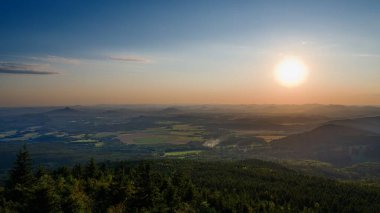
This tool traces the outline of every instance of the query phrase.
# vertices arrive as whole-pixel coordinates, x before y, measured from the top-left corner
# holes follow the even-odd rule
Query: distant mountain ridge
[[[82,112],[79,110],[77,110],[70,107],[64,107],[64,108],[53,110],[52,110],[46,113],[53,114],[62,114],[75,113]]]

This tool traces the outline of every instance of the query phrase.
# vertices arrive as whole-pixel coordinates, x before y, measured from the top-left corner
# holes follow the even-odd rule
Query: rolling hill
[[[367,117],[355,119],[349,119],[343,120],[331,121],[330,123],[354,128],[371,132],[375,133],[380,134],[380,116],[376,116],[378,117]]]
[[[272,146],[274,154],[278,156],[287,158],[308,159],[318,160],[332,163],[336,165],[349,165],[357,163],[370,162],[380,162],[380,135],[378,130],[380,129],[380,117],[371,117],[369,118],[351,119],[345,120],[333,121],[316,128],[310,131],[293,135],[274,141],[273,142]]]

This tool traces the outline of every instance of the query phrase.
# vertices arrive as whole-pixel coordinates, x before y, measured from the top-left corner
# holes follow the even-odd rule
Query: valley
[[[363,166],[376,168],[380,160],[380,137],[378,132],[380,117],[376,117],[380,110],[346,106],[340,112],[336,113],[337,106],[322,105],[288,106],[223,106],[135,106],[84,106],[24,109],[0,109],[0,151],[1,156],[0,173],[4,176],[12,164],[16,152],[26,143],[36,163],[53,168],[62,165],[72,165],[93,158],[100,161],[176,158],[213,160],[222,159],[226,160],[249,159],[254,158],[279,162],[284,162],[291,167],[299,168],[311,161],[320,162],[312,165],[315,171],[326,170],[325,163],[329,164],[334,174],[339,170],[350,171],[362,170]]]

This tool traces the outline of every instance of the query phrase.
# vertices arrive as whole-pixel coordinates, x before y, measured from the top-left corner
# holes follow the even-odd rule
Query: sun
[[[277,81],[282,85],[289,88],[298,86],[302,84],[306,79],[308,74],[308,70],[304,63],[299,59],[299,58],[291,56],[287,56],[289,57],[286,57],[281,61],[279,63],[275,68],[274,74]]]

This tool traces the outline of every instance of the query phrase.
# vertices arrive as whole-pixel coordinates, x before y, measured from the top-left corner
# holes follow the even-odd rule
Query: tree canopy
[[[71,168],[67,167],[62,167],[51,170],[40,167],[33,171],[30,156],[24,147],[19,153],[13,168],[10,173],[8,182],[0,190],[0,212],[376,212],[380,207],[380,186],[344,182],[318,177],[309,176],[289,169],[279,164],[258,160],[232,161],[215,161],[211,162],[186,160],[155,160],[149,161],[97,163],[92,159],[85,165],[78,164]]]

